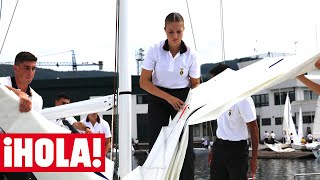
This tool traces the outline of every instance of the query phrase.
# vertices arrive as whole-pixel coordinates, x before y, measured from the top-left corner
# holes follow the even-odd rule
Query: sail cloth
[[[214,120],[229,107],[245,98],[250,96],[262,90],[282,82],[286,80],[315,69],[315,61],[320,58],[320,53],[310,56],[293,56],[277,58],[266,58],[242,69],[235,71],[228,69],[217,76],[195,88],[190,91],[186,102],[188,109],[182,115],[182,111],[178,113],[171,123],[167,127],[163,127],[144,165],[138,167],[122,179],[142,180],[151,179],[159,180],[168,179],[178,179],[182,166],[187,145],[188,138],[187,133],[188,133],[186,123],[189,125],[196,124],[212,120]],[[184,128],[182,128],[182,123]]]
[[[50,120],[52,120],[69,117],[72,116],[76,116],[84,114],[88,114],[98,112],[107,111],[107,110],[112,108],[114,103],[113,104],[114,97],[113,95],[109,95],[107,96],[99,97],[87,100],[72,103],[53,107],[42,109],[41,114],[45,117]]]
[[[12,133],[70,133],[70,131],[64,128],[54,124],[48,120],[39,113],[35,111],[31,110],[30,112],[24,113],[19,113],[19,98],[11,91],[3,85],[0,84],[0,126],[5,132]],[[106,179],[95,173],[91,172],[43,172],[34,172],[34,174],[38,180],[47,180],[66,179],[89,180]],[[105,172],[101,172],[104,176],[111,180],[113,176],[113,169],[114,165],[112,161],[106,158],[106,165],[105,163],[106,170]]]
[[[302,137],[304,137],[303,130],[303,123],[302,110],[300,106],[299,111],[299,116],[298,121],[299,119],[298,126],[298,140],[301,142]]]
[[[294,144],[301,144],[301,142],[297,134],[297,132],[295,128],[295,125],[293,121],[291,107],[290,99],[287,92],[284,108],[283,125],[283,130],[286,134],[286,139],[289,140],[292,132],[292,136]]]

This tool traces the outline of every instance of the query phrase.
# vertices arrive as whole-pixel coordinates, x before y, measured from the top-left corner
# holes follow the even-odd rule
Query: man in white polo
[[[258,134],[258,127],[256,119],[256,112],[254,103],[252,98],[248,97],[232,106],[217,118],[217,124],[218,127],[216,132],[217,138],[209,155],[210,169],[210,175],[211,179],[232,180],[247,180],[248,162],[248,155],[249,153],[247,141],[249,137],[248,129],[249,130],[252,143],[252,157],[250,161],[250,168],[252,173],[255,173],[257,166]],[[216,76],[228,68],[228,65],[220,63],[210,71],[212,77]]]
[[[92,133],[91,129],[83,123],[78,121],[73,117],[72,116],[70,117],[63,118],[57,119],[50,119],[50,121],[60,126],[70,130],[73,133],[79,133],[78,129],[79,130],[86,132],[84,133],[90,134]],[[55,101],[55,106],[58,106],[68,104],[70,103],[71,99],[67,94],[61,93],[57,95]]]

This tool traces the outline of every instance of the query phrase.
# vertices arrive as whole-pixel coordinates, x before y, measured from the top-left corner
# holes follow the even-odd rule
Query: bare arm
[[[21,112],[29,112],[31,110],[32,106],[32,101],[31,101],[26,93],[18,89],[12,88],[14,87],[6,86],[9,90],[13,91],[20,99],[19,110]]]
[[[250,132],[252,148],[252,157],[250,161],[250,166],[252,174],[253,172],[254,174],[257,168],[257,159],[258,143],[259,139],[258,134],[259,132],[257,122],[256,120],[248,123],[247,124],[248,128]]]
[[[191,78],[190,76],[191,87],[192,89],[195,88],[200,85],[200,78]]]
[[[151,82],[152,72],[144,69],[143,68],[141,73],[140,80],[140,87],[149,93],[165,100],[169,103],[177,110],[181,109],[184,105],[184,102],[177,98],[165,92],[158,88]]]
[[[93,133],[92,132],[90,128],[87,128],[87,127],[84,123],[80,122],[74,122],[72,125],[76,128],[80,130],[85,131],[85,133],[89,134]]]
[[[110,140],[110,138],[106,138],[105,141],[105,153],[107,154],[109,151],[111,147]]]
[[[302,74],[302,75],[297,76],[297,79],[300,81],[313,91],[319,95],[320,95],[320,85],[316,83],[305,77],[306,76]]]

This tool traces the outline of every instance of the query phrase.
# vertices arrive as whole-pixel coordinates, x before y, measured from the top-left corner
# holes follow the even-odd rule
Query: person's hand
[[[251,174],[254,174],[252,175],[256,174],[257,166],[257,159],[250,159],[250,168]]]
[[[174,109],[179,111],[179,110],[183,108],[184,104],[184,102],[180,100],[180,99],[173,96],[171,96],[167,99],[168,103],[170,103],[173,107]]]
[[[213,153],[211,148],[208,155],[208,165],[210,166],[213,159]]]
[[[5,86],[12,91],[20,98],[19,111],[22,112],[29,112],[31,110],[32,106],[32,101],[31,101],[26,93],[21,91],[21,90],[13,88],[9,86]]]
[[[90,128],[86,128],[85,131],[86,134],[92,134],[93,133],[91,129]]]
[[[315,63],[315,67],[320,70],[320,57]]]

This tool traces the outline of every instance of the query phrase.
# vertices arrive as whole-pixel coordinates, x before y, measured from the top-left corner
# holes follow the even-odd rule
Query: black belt
[[[247,140],[234,141],[219,139],[218,137],[215,142],[215,143],[220,144],[247,144]]]
[[[190,87],[181,88],[171,89],[158,86],[157,85],[158,88],[166,92],[170,92],[185,91],[190,90]]]

